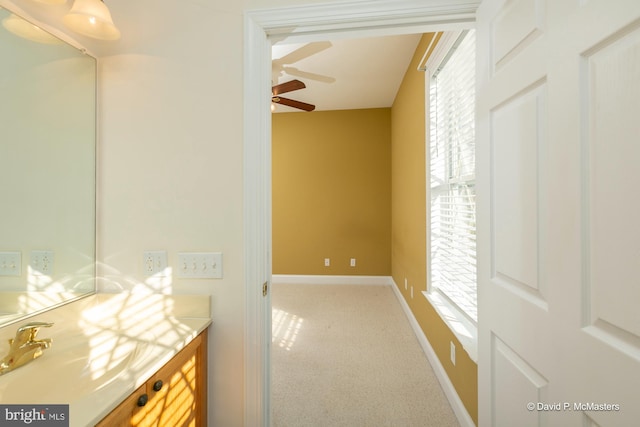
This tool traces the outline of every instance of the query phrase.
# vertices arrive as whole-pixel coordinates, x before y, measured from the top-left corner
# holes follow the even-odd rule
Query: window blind
[[[475,35],[472,29],[461,34],[432,76],[430,88],[430,178],[431,205],[430,214],[430,284],[439,290],[473,320],[477,322],[476,247],[475,169]]]

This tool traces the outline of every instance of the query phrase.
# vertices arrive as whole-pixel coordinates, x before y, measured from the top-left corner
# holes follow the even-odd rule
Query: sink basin
[[[49,360],[58,371],[72,373],[75,385],[71,385],[75,392],[95,391],[99,382],[98,388],[107,386],[113,381],[124,375],[129,376],[135,374],[136,366],[144,363],[146,355],[149,351],[155,337],[150,336],[132,337],[111,330],[104,330],[89,337],[83,336],[76,339],[65,337],[65,341],[55,339],[49,354]]]
[[[37,390],[38,402],[47,403],[62,403],[69,404],[89,399],[97,390],[103,390],[107,396],[117,396],[136,383],[140,373],[148,369],[149,357],[153,357],[155,337],[149,333],[134,337],[115,330],[105,329],[93,332],[89,338],[80,331],[65,331],[56,335],[40,333],[44,337],[52,337],[53,341],[52,346],[44,352],[42,356],[19,368],[2,376],[0,383],[0,401],[33,401],[34,391]],[[34,383],[33,378],[39,379]],[[89,400],[86,404],[91,405]]]

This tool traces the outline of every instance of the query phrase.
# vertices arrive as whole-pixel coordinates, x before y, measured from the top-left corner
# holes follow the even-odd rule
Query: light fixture
[[[31,41],[47,44],[58,44],[62,43],[59,39],[35,25],[12,13],[11,15],[2,20],[2,26],[12,33],[18,36]]]
[[[120,31],[115,27],[110,13],[106,5],[100,0],[75,0],[73,5],[68,14],[64,16],[63,21],[67,27],[76,32],[89,37],[105,40],[116,40],[120,38]]]

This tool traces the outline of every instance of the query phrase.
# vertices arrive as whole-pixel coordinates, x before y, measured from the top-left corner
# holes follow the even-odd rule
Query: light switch
[[[178,264],[175,269],[177,277],[198,279],[209,278],[214,278],[219,279],[223,277],[222,266],[222,252],[208,252],[204,253],[198,252],[184,252],[178,254]]]

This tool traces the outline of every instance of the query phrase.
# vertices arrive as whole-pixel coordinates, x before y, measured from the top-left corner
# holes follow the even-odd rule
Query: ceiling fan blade
[[[309,79],[318,81],[326,83],[333,83],[337,80],[333,77],[327,76],[319,74],[303,71],[293,67],[284,66],[283,69],[284,72],[290,75]]]
[[[315,105],[310,104],[299,101],[294,100],[277,96],[272,97],[272,102],[307,111],[312,111],[315,109]]]
[[[332,43],[328,41],[321,42],[312,42],[307,44],[280,58],[272,60],[276,66],[281,66],[295,63],[303,59],[318,53],[332,46]]]
[[[293,80],[291,81],[276,85],[272,87],[272,93],[274,96],[277,95],[305,88],[305,84],[299,80]]]

